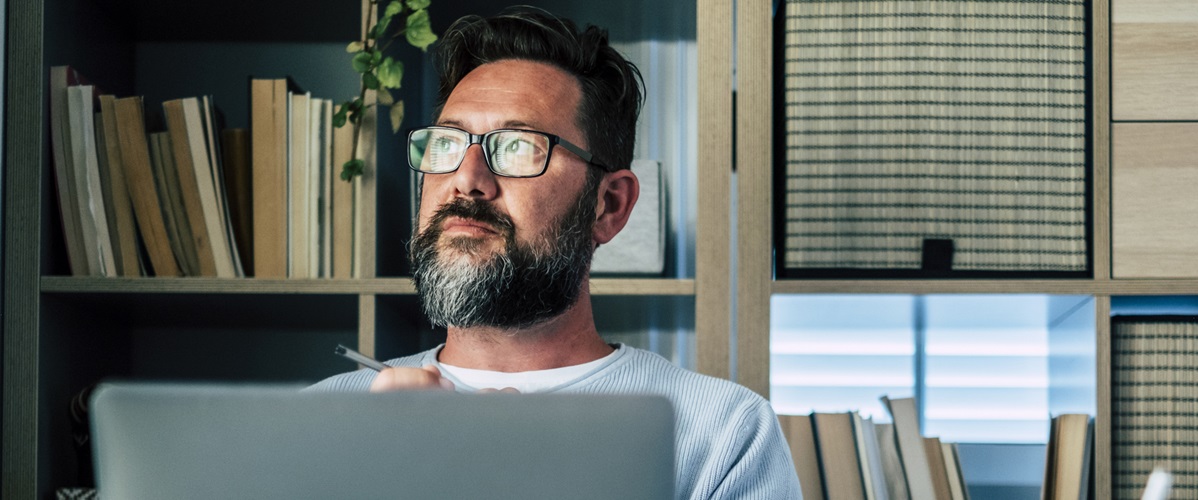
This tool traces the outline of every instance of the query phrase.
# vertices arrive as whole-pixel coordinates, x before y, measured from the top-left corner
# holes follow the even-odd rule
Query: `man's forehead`
[[[506,128],[542,129],[548,127],[556,129],[573,124],[581,92],[577,79],[556,66],[546,63],[525,60],[509,59],[485,64],[468,73],[451,92],[438,119],[438,124],[467,129],[484,125],[489,129]],[[549,130],[562,135],[562,130]],[[471,130],[476,134],[488,131]]]

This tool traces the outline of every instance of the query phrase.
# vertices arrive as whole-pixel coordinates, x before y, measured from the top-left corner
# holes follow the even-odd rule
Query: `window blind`
[[[771,400],[776,411],[783,415],[856,410],[879,421],[890,421],[878,399],[882,395],[920,398],[923,434],[952,442],[997,443],[1046,443],[1049,421],[1050,299],[1047,295],[776,295],[771,300]]]

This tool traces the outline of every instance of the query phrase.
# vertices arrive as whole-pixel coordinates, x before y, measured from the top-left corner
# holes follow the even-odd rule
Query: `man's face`
[[[590,166],[563,148],[554,148],[545,174],[532,178],[503,178],[490,173],[481,147],[471,146],[457,172],[424,175],[417,236],[412,243],[413,270],[425,309],[433,322],[458,326],[522,327],[556,316],[574,303],[586,274],[593,248],[594,186],[587,186],[587,199],[581,199]],[[505,60],[478,67],[459,82],[447,100],[437,124],[458,128],[480,135],[503,127],[551,132],[585,148],[584,134],[574,125],[581,92],[576,79],[552,65],[528,61]]]

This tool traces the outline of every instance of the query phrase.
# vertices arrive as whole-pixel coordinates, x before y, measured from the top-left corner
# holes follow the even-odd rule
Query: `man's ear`
[[[593,237],[596,244],[605,244],[612,240],[623,228],[626,224],[639,195],[639,182],[635,174],[629,169],[623,169],[608,173],[600,180],[596,210],[596,219],[593,229]]]

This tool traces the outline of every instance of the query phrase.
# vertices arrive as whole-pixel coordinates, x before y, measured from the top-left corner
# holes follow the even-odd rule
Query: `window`
[[[916,397],[921,405],[923,434],[954,442],[1003,443],[1042,443],[1047,441],[1049,414],[1061,411],[1094,411],[1093,382],[1081,399],[1091,408],[1059,408],[1052,404],[1051,380],[1078,380],[1079,374],[1054,371],[1054,339],[1081,335],[1083,339],[1068,345],[1090,345],[1088,356],[1093,359],[1094,319],[1093,300],[1089,297],[1058,297],[1038,295],[794,295],[773,297],[771,325],[771,392],[773,405],[780,415],[856,410],[881,422],[890,420],[878,397]],[[1091,372],[1080,374],[1081,379],[1095,380]],[[1087,364],[1068,364],[1073,372]]]

